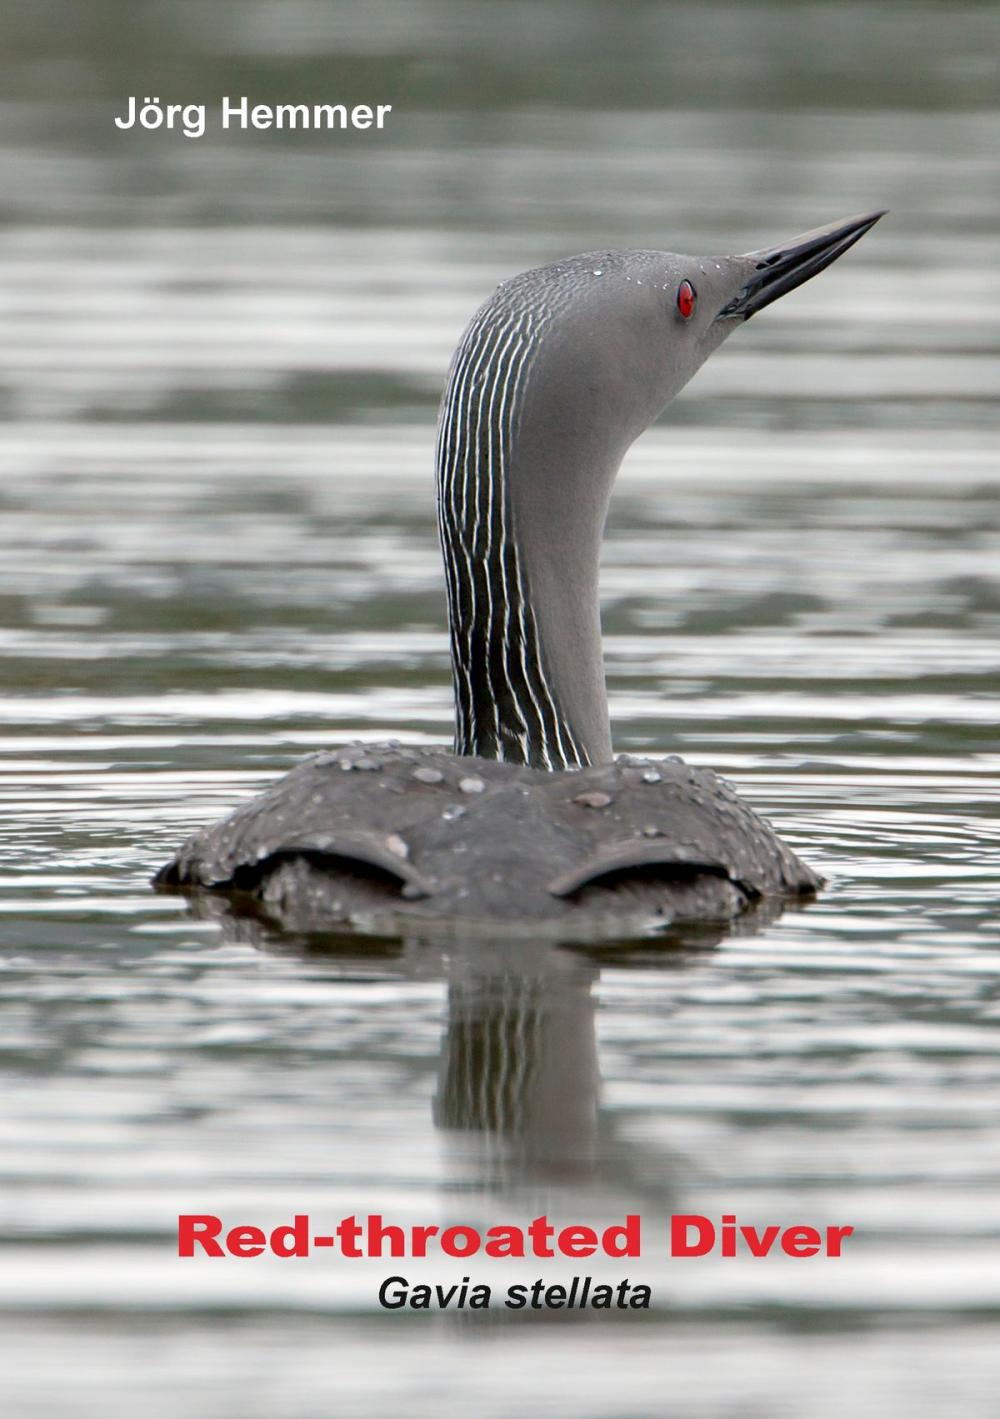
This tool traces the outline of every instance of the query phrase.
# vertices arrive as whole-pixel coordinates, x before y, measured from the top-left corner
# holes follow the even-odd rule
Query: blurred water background
[[[1000,1370],[1000,925],[1000,507],[998,501],[1000,9],[994,4],[390,0],[22,1],[0,19],[0,661],[0,908],[3,1413],[21,1419],[80,1415],[268,1419],[374,1415],[779,1416],[994,1415]],[[720,941],[707,934],[587,954],[484,942],[291,941],[151,893],[147,877],[183,837],[311,750],[358,737],[446,740],[452,712],[432,481],[433,417],[448,357],[467,316],[501,277],[566,253],[621,244],[711,253],[747,249],[882,205],[892,214],[837,266],[740,330],[628,458],[613,508],[605,555],[607,657],[617,748],[680,753],[725,772],[833,884],[816,905]],[[437,1280],[448,1268],[340,1261],[178,1263],[172,1229],[182,1209],[265,1223],[380,1211],[398,1222],[647,1219],[640,1279],[654,1287],[649,1317],[388,1315],[374,1297],[390,1271]],[[110,120],[131,94],[207,104],[244,92],[258,102],[393,103],[384,133],[118,133]],[[858,1228],[843,1261],[669,1261],[657,1230],[671,1210]],[[505,1286],[504,1265],[468,1262],[457,1272]]]

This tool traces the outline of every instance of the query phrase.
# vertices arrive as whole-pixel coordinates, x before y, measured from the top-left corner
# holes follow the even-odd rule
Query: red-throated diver
[[[455,354],[440,411],[437,447],[438,513],[447,584],[456,716],[455,753],[382,744],[315,754],[220,823],[194,835],[155,879],[156,884],[250,895],[269,916],[300,930],[390,920],[572,924],[573,933],[667,921],[729,919],[760,898],[812,893],[822,882],[720,778],[675,759],[612,758],[597,595],[600,544],[613,481],[627,448],[738,324],[832,263],[884,215],[878,211],[818,229],[781,245],[740,256],[701,259],[654,251],[609,251],[570,258],[505,281],[473,318]]]

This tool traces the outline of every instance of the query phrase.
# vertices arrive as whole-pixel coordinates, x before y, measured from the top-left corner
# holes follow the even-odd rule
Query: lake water
[[[165,38],[146,11],[112,43],[111,6],[64,37],[64,102],[19,15],[5,65],[5,223],[0,231],[0,1335],[7,1349],[4,1412],[18,1417],[993,1415],[1000,1315],[1000,110],[992,7],[175,5]],[[471,310],[502,276],[597,245],[752,249],[819,223],[882,205],[892,214],[830,271],[741,329],[631,453],[612,505],[602,584],[615,747],[678,753],[723,771],[831,883],[809,907],[719,933],[556,951],[538,942],[286,938],[150,890],[147,879],[192,828],[221,814],[306,753],[359,737],[444,741],[451,734],[443,583],[432,499],[435,404],[452,347]],[[568,1274],[558,1263],[181,1262],[174,1255],[179,1211],[271,1224],[379,1212],[398,1223],[619,1222],[630,1211],[645,1223],[642,1261],[570,1268],[652,1286],[653,1306],[625,1315],[385,1312],[378,1284],[392,1273],[506,1283]],[[261,90],[261,97],[403,100],[395,134],[338,143],[109,136],[108,105],[145,88],[129,64],[159,41],[177,98]],[[670,1259],[661,1233],[671,1212],[855,1226],[843,1260]],[[902,31],[919,48],[906,85],[894,59]],[[176,93],[190,59],[199,94]]]

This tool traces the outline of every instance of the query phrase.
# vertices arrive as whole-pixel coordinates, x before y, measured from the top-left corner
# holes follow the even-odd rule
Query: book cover
[[[0,1408],[9,1419],[365,1419],[393,1415],[854,1419],[995,1414],[1000,1301],[998,1080],[1000,549],[997,386],[1000,12],[994,4],[794,0],[407,0],[34,0],[0,18],[0,656],[0,1248]]]

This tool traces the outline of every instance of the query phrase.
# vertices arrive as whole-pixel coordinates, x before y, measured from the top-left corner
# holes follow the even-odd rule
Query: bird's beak
[[[734,299],[720,310],[715,319],[747,319],[781,296],[796,288],[836,260],[867,232],[885,213],[885,209],[815,229],[780,245],[746,254],[741,260],[750,264],[750,275]]]

